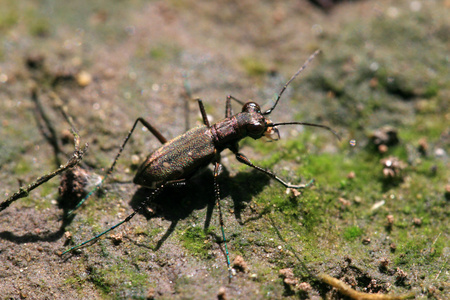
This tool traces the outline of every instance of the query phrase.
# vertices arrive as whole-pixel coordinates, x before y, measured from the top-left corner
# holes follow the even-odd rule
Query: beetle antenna
[[[320,51],[321,50],[316,50],[305,62],[300,68],[290,79],[283,87],[278,95],[276,100],[273,106],[261,114],[266,115],[270,114],[277,105],[281,97],[281,96],[284,92],[289,84],[301,73],[314,58]]]
[[[277,123],[267,124],[268,127],[274,127],[282,125],[302,125],[316,127],[323,128],[331,132],[336,136],[339,141],[341,141],[341,138],[339,134],[335,131],[329,127],[324,125],[312,123],[304,122],[285,122],[281,123]]]

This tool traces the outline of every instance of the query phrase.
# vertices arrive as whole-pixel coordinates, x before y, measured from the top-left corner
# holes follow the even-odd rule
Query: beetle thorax
[[[211,126],[211,131],[216,147],[221,148],[225,147],[229,144],[233,144],[248,136],[254,139],[258,139],[264,136],[271,135],[274,130],[275,129],[269,125],[273,123],[263,115],[258,104],[254,102],[247,102],[243,107],[242,112],[218,122]]]

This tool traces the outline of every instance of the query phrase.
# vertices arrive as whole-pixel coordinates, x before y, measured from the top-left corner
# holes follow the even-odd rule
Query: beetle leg
[[[205,125],[209,128],[210,128],[210,124],[208,119],[207,116],[202,100],[198,98],[197,100],[199,105],[200,110],[202,117],[204,125]]]
[[[123,224],[129,221],[145,206],[158,195],[159,195],[166,186],[166,184],[161,184],[158,188],[154,189],[152,193],[146,200],[142,202],[140,206],[136,209],[128,216],[125,219],[99,234],[88,240],[69,249],[60,254],[62,255],[61,256],[65,254],[81,247],[89,243],[93,242],[97,240],[102,236],[113,230]]]
[[[139,121],[163,144],[167,142],[167,139],[154,127],[147,121],[140,117],[135,122],[133,126],[124,140],[111,166],[108,170],[105,176],[100,183],[95,186],[75,207],[75,208],[68,212],[66,217],[70,216],[94,193],[98,190],[98,189],[109,176],[112,173],[116,163],[120,156],[125,146],[130,138],[136,127]]]
[[[230,95],[228,95],[226,101],[225,118],[228,118],[232,116],[233,114],[231,103],[232,96]]]
[[[245,103],[231,95],[229,95],[227,96],[226,105],[226,113],[225,118],[228,118],[232,116],[233,114],[232,108],[231,105],[231,100],[235,100],[237,102],[242,105]]]
[[[239,149],[239,145],[237,141],[236,143],[229,145],[228,149],[234,153],[234,154],[238,153]]]
[[[237,160],[242,163],[266,174],[279,182],[283,185],[288,188],[301,189],[306,187],[310,184],[305,185],[303,184],[297,185],[293,185],[286,182],[270,171],[264,169],[253,164],[246,156],[241,153],[236,152],[234,153],[235,155]]]
[[[169,181],[165,184],[168,186],[175,187],[185,186],[186,184],[186,179],[180,179],[176,180]]]
[[[136,126],[138,121],[139,121],[164,145],[167,141],[167,139],[154,127],[151,124],[141,117],[135,121],[135,122],[126,139],[124,143],[125,144],[129,137],[130,137]]]
[[[230,265],[229,253],[228,251],[226,238],[224,229],[224,225],[221,207],[220,202],[220,191],[218,181],[218,176],[222,167],[220,163],[219,162],[215,162],[214,175],[214,190],[216,206],[217,206],[219,213],[219,218],[224,244],[227,263],[227,265],[229,273],[229,280],[231,280],[232,276],[231,263]]]

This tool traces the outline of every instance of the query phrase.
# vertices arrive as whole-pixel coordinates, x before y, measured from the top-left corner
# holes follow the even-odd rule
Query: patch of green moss
[[[30,162],[26,160],[23,158],[22,158],[18,161],[17,161],[14,167],[13,171],[16,176],[22,176],[27,174],[31,172]]]
[[[104,296],[115,294],[117,297],[122,298],[124,293],[129,294],[131,288],[131,291],[136,291],[132,294],[140,295],[148,285],[148,275],[136,268],[137,262],[133,261],[137,256],[132,256],[124,258],[119,261],[115,261],[110,264],[103,265],[102,268],[93,267],[89,267],[87,280],[91,282]],[[70,282],[77,284],[81,283],[78,278],[73,278]],[[114,260],[114,258],[110,256],[109,260]]]
[[[85,283],[85,279],[84,279],[78,274],[73,274],[69,277],[68,277],[64,280],[64,284],[69,285],[75,288],[78,292],[82,292],[83,288],[83,284]]]
[[[50,180],[50,181],[40,186],[39,189],[40,196],[43,197],[51,195],[54,195],[54,197],[52,198],[56,199],[58,195],[58,191],[59,183],[58,178],[57,176],[54,180]]]
[[[423,95],[426,98],[431,98],[436,97],[441,89],[441,87],[437,81],[430,81],[426,86]]]
[[[353,241],[359,238],[363,235],[363,230],[358,226],[351,226],[349,227],[348,227],[344,230],[343,235],[344,238],[349,241]]]
[[[406,266],[417,265],[424,265],[432,263],[442,255],[443,248],[445,247],[445,242],[439,239],[439,235],[435,236],[430,234],[429,236],[418,235],[414,235],[414,239],[409,235],[408,238],[402,239],[399,241],[396,252],[395,261],[394,261],[396,265],[402,265]],[[426,229],[423,231],[431,231]]]
[[[386,211],[395,214],[395,224],[391,232],[392,238],[400,245],[395,255],[395,264],[409,264],[418,258],[422,263],[431,262],[440,257],[443,246],[439,238],[434,244],[429,239],[422,240],[427,236],[436,237],[443,229],[435,224],[445,223],[442,205],[442,197],[435,192],[444,185],[446,173],[444,165],[432,157],[422,157],[404,170],[402,180],[397,184],[385,187],[380,159],[393,154],[406,162],[411,161],[411,144],[415,144],[424,134],[412,128],[399,130],[401,140],[400,145],[389,148],[388,152],[382,155],[363,149],[354,149],[351,153],[344,146],[340,153],[308,153],[307,149],[308,141],[282,141],[276,145],[261,145],[251,142],[247,144],[257,151],[269,156],[254,163],[271,169],[280,164],[290,164],[294,161],[297,178],[315,179],[317,188],[307,188],[298,199],[292,199],[284,193],[285,189],[272,180],[270,185],[255,197],[254,201],[259,204],[258,209],[259,213],[270,213],[281,229],[282,234],[295,244],[294,232],[301,237],[302,253],[306,261],[311,262],[324,260],[322,254],[317,255],[317,246],[320,242],[319,237],[328,241],[327,245],[343,245],[338,249],[346,249],[347,241],[355,241],[365,235],[377,238],[374,232],[386,227]],[[376,219],[363,227],[348,224],[356,217],[364,224],[366,218]],[[275,237],[272,231],[267,232],[261,227],[261,238],[268,240]],[[382,208],[374,211],[370,210],[371,206],[382,199],[386,202]],[[422,224],[414,229],[413,218],[419,218]],[[409,233],[406,237],[397,236],[397,230]],[[340,198],[350,201],[348,206],[338,202]],[[351,251],[356,259],[365,254]],[[354,172],[354,177],[346,177],[350,172]],[[251,243],[262,243],[252,239]],[[332,251],[324,247],[321,251]],[[344,254],[337,251],[334,256]],[[334,219],[337,213],[341,219]],[[277,175],[285,176],[283,171]],[[445,130],[441,127],[436,132]],[[248,247],[248,242],[241,247]],[[418,239],[418,245],[413,244]]]
[[[198,226],[193,227],[191,226],[186,229],[180,234],[180,238],[184,247],[188,250],[193,254],[201,258],[205,259],[210,257],[209,252],[212,246],[211,242],[208,237],[204,230]]]
[[[92,267],[89,271],[88,280],[104,295],[108,295],[111,291],[112,285],[113,285],[111,281],[106,278],[108,277],[104,274],[108,271],[104,269],[103,270]]]

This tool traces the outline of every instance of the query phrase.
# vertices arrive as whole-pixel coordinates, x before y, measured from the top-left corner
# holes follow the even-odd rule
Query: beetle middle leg
[[[108,170],[101,182],[94,187],[76,206],[73,210],[69,211],[67,215],[69,216],[73,214],[92,194],[96,192],[113,171],[116,164],[125,146],[130,138],[136,127],[139,122],[143,124],[163,145],[168,141],[157,129],[144,119],[141,117],[137,118],[128,134],[125,138],[111,166]]]
[[[215,205],[217,206],[219,214],[219,219],[221,230],[225,251],[227,266],[229,274],[229,281],[232,277],[232,271],[229,256],[226,237],[225,233],[223,217],[220,202],[220,190],[218,182],[218,177],[222,166],[219,161],[221,156],[218,156],[217,161],[213,164],[215,165],[214,172],[214,183]],[[202,115],[203,121],[205,126],[210,127],[210,125],[203,103],[201,99],[197,99],[199,106],[200,111]],[[231,113],[231,109],[230,100],[232,96],[228,96],[227,99],[226,109],[227,113]]]

